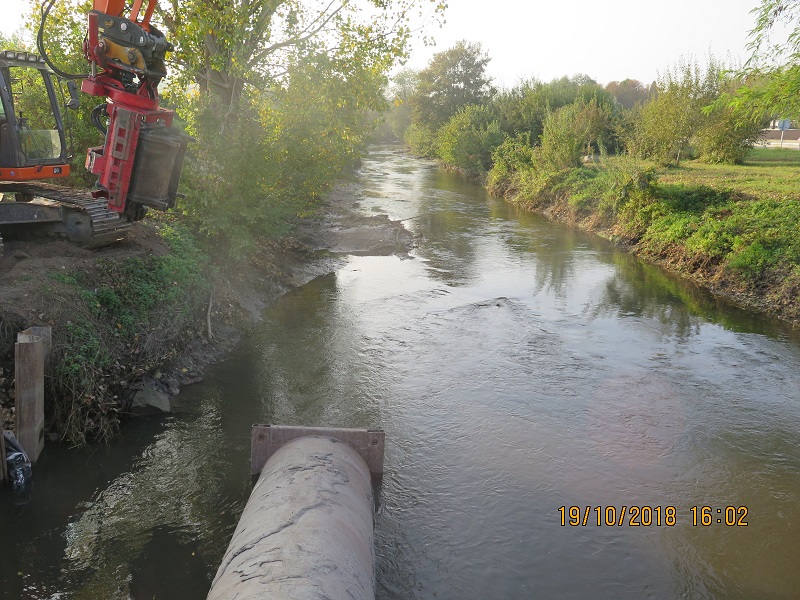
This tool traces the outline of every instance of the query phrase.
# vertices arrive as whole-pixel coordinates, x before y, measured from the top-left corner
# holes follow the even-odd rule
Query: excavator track
[[[130,222],[118,213],[108,208],[107,200],[100,198],[94,198],[89,191],[42,183],[0,182],[0,194],[16,194],[27,199],[27,201],[0,200],[0,249],[2,249],[2,233],[6,231],[7,237],[21,233],[27,236],[43,235],[65,237],[74,243],[83,247],[94,248],[115,244],[125,238],[131,226]]]

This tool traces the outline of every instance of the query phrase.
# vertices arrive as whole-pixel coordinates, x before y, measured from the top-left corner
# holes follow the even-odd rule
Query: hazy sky
[[[436,39],[436,48],[428,48],[418,43],[409,65],[415,68],[425,67],[434,52],[445,50],[461,39],[481,42],[492,60],[488,69],[498,85],[513,86],[519,79],[533,76],[545,81],[565,75],[585,73],[601,83],[628,78],[649,82],[684,57],[693,56],[703,63],[710,52],[718,59],[747,60],[747,37],[755,22],[751,10],[759,4],[758,0],[664,0],[657,2],[642,0],[547,0],[449,0],[445,26],[440,30],[430,30]]]
[[[519,79],[533,76],[545,81],[565,75],[587,74],[601,83],[628,78],[649,82],[683,57],[692,56],[703,62],[710,51],[718,59],[746,60],[747,35],[755,23],[750,11],[758,4],[758,0],[664,0],[657,2],[642,0],[547,0],[449,0],[445,27],[428,30],[438,43],[432,49],[417,41],[409,67],[423,68],[435,52],[445,50],[461,39],[481,42],[491,58],[489,71],[498,85],[513,86]],[[34,0],[3,0],[3,18],[0,22],[0,31],[9,34],[20,25],[20,16]]]

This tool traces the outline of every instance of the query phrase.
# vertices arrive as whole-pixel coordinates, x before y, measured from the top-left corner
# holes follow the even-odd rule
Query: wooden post
[[[44,367],[50,335],[50,327],[45,328],[31,328],[19,333],[15,347],[15,379],[16,437],[32,463],[37,460],[44,446]]]
[[[7,471],[6,455],[5,442],[5,437],[3,433],[4,432],[0,432],[0,483],[3,483],[8,478]]]

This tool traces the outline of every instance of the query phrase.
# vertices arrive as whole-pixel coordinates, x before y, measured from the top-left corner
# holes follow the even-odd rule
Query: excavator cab
[[[0,181],[23,181],[66,177],[70,170],[67,161],[67,149],[62,118],[57,95],[51,72],[43,60],[33,53],[9,50],[0,52],[0,177]]]

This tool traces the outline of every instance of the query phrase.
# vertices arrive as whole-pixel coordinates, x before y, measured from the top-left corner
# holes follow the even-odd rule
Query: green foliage
[[[598,104],[595,98],[587,103],[580,99],[575,102],[548,113],[544,123],[544,129],[541,139],[541,145],[535,149],[534,162],[537,168],[547,171],[555,172],[573,167],[580,166],[582,154],[593,152],[595,148],[601,152],[605,150],[603,140],[609,136],[613,126],[612,116],[609,108]]]
[[[436,131],[424,125],[413,123],[406,129],[404,136],[405,141],[414,155],[423,157],[432,158],[436,157],[438,153],[437,144],[438,140]]]
[[[701,115],[699,105],[695,103],[684,88],[675,86],[660,91],[656,97],[642,106],[635,112],[633,132],[626,145],[629,151],[643,158],[650,158],[662,165],[679,164],[682,157],[687,159],[690,149],[689,142],[699,123]]]
[[[479,44],[460,41],[454,47],[442,52],[435,54],[428,66],[418,73],[416,89],[409,99],[412,113],[412,122],[431,130],[437,130],[463,107],[471,105],[483,105],[491,98],[495,91],[485,71],[490,60]]]
[[[637,231],[641,232],[644,226],[640,221],[642,214],[649,212],[646,206],[653,194],[653,188],[656,177],[655,172],[633,157],[627,155],[623,155],[612,160],[603,160],[598,167],[574,169],[564,183],[569,186],[569,201],[574,207],[596,212],[611,224],[614,220],[632,237],[637,237]]]
[[[732,106],[720,107],[709,113],[695,135],[694,141],[702,161],[711,163],[742,164],[752,149],[761,132],[761,122],[749,120]]]
[[[403,69],[393,77],[388,91],[389,107],[385,119],[389,129],[394,137],[400,140],[404,140],[406,131],[411,125],[411,108],[409,100],[417,85],[417,72],[411,69]]]
[[[510,90],[502,92],[496,96],[493,103],[500,119],[501,127],[510,135],[527,134],[529,145],[537,145],[544,129],[544,122],[548,113],[579,101],[587,104],[594,101],[597,106],[611,111],[615,101],[613,96],[588,77],[579,75],[572,78],[565,77],[544,83],[533,80],[526,81]],[[607,144],[612,140],[607,139]]]
[[[749,48],[753,53],[749,62],[750,68],[755,68],[761,63],[776,65],[780,71],[782,66],[797,65],[800,61],[800,0],[760,0],[759,5],[752,11],[756,16],[756,23],[754,28],[750,33],[751,40]],[[797,98],[791,99],[785,96],[782,100],[798,106]],[[785,39],[775,39],[775,32],[786,32]],[[774,100],[779,100],[781,95],[777,94]]]
[[[533,165],[533,154],[526,134],[519,134],[514,137],[506,137],[502,143],[495,150],[492,157],[493,165],[487,176],[487,187],[490,193],[500,196],[513,197],[517,195],[519,191],[518,178],[520,173],[532,169]]]
[[[67,322],[63,346],[69,350],[62,353],[61,360],[55,361],[55,382],[58,389],[72,397],[80,397],[93,388],[102,377],[102,371],[112,363],[109,351],[102,341],[103,334],[92,320],[80,318]]]
[[[415,14],[429,7],[435,19],[440,18],[446,4],[432,0],[371,0],[366,7],[361,3],[343,0],[321,3],[311,3],[300,0],[212,3],[201,0],[183,0],[162,6],[164,23],[177,47],[174,58],[181,66],[179,74],[181,86],[195,85],[207,99],[209,108],[221,118],[223,127],[238,118],[239,110],[249,103],[247,90],[267,90],[276,86],[285,87],[289,67],[320,56],[327,56],[341,69],[337,74],[347,81],[354,71],[385,73],[399,57],[404,56],[411,32],[417,24]],[[355,87],[358,83],[350,79],[349,84]]]
[[[650,97],[650,88],[638,80],[632,79],[626,79],[622,81],[612,81],[605,86],[605,90],[613,95],[619,105],[626,110],[632,110],[636,105],[645,103]]]
[[[69,288],[69,292],[58,291],[70,297],[70,318],[65,327],[54,329],[54,347],[50,363],[54,366],[48,378],[49,395],[59,400],[54,403],[55,421],[63,426],[63,435],[72,442],[84,442],[88,436],[103,438],[111,435],[118,424],[119,403],[113,395],[143,373],[163,363],[186,340],[197,331],[210,291],[208,259],[187,229],[179,224],[160,224],[159,233],[170,247],[170,254],[97,261],[97,271],[50,275],[53,280]]]
[[[743,73],[745,84],[726,97],[731,108],[737,112],[744,115],[755,123],[760,123],[766,114],[778,118],[789,118],[796,119],[800,118],[800,56],[794,56],[789,63],[774,67],[751,67]]]
[[[731,268],[739,272],[750,281],[755,282],[769,269],[786,271],[800,263],[800,239],[796,234],[796,228],[800,218],[800,201],[787,199],[766,199],[762,200],[734,202],[710,209],[703,214],[703,220],[696,233],[687,242],[687,246],[691,249],[722,260]]]
[[[753,200],[736,198],[732,193],[702,186],[661,185],[654,189],[641,242],[641,249],[654,256],[663,256],[677,248],[686,255],[691,264],[709,262],[720,264],[734,272],[751,284],[756,285],[769,273],[789,273],[800,261],[800,240],[796,234],[796,224],[800,218],[800,199],[769,199]]]
[[[195,226],[225,252],[240,256],[253,249],[254,239],[279,237],[290,231],[299,216],[307,215],[340,178],[357,163],[365,148],[371,126],[364,118],[367,111],[380,109],[385,101],[381,92],[384,81],[382,73],[359,69],[351,65],[349,79],[342,77],[343,66],[325,55],[291,66],[287,84],[262,93],[247,93],[247,105],[241,109],[236,120],[223,127],[213,108],[202,96],[186,111],[191,117],[190,130],[197,139],[186,165],[187,199],[179,205]]]
[[[150,316],[168,306],[171,317],[176,323],[185,324],[191,320],[203,303],[202,299],[208,292],[210,287],[205,275],[207,260],[188,231],[179,225],[162,224],[158,231],[170,247],[170,253],[160,256],[151,256],[146,258],[130,257],[120,261],[103,261],[99,262],[101,278],[105,283],[95,288],[89,296],[97,317],[130,339],[134,339],[148,329]]]
[[[581,109],[575,104],[570,104],[562,107],[548,114],[544,122],[544,129],[541,139],[541,145],[534,150],[534,164],[536,169],[544,172],[553,173],[581,165],[581,151],[584,145],[584,138],[576,126],[577,117]]]
[[[626,143],[628,150],[644,158],[649,158],[663,165],[679,165],[682,160],[697,155],[707,162],[722,163],[740,163],[753,145],[760,129],[759,120],[752,120],[749,112],[720,101],[740,84],[727,75],[720,64],[711,58],[704,69],[695,63],[680,64],[659,81],[657,93],[653,98],[633,111],[632,123]]]
[[[491,110],[487,107],[470,105],[465,107],[440,128],[437,135],[437,145],[438,157],[446,164],[462,170],[467,175],[473,177],[483,177],[491,166],[492,152],[502,143],[504,135]]]

